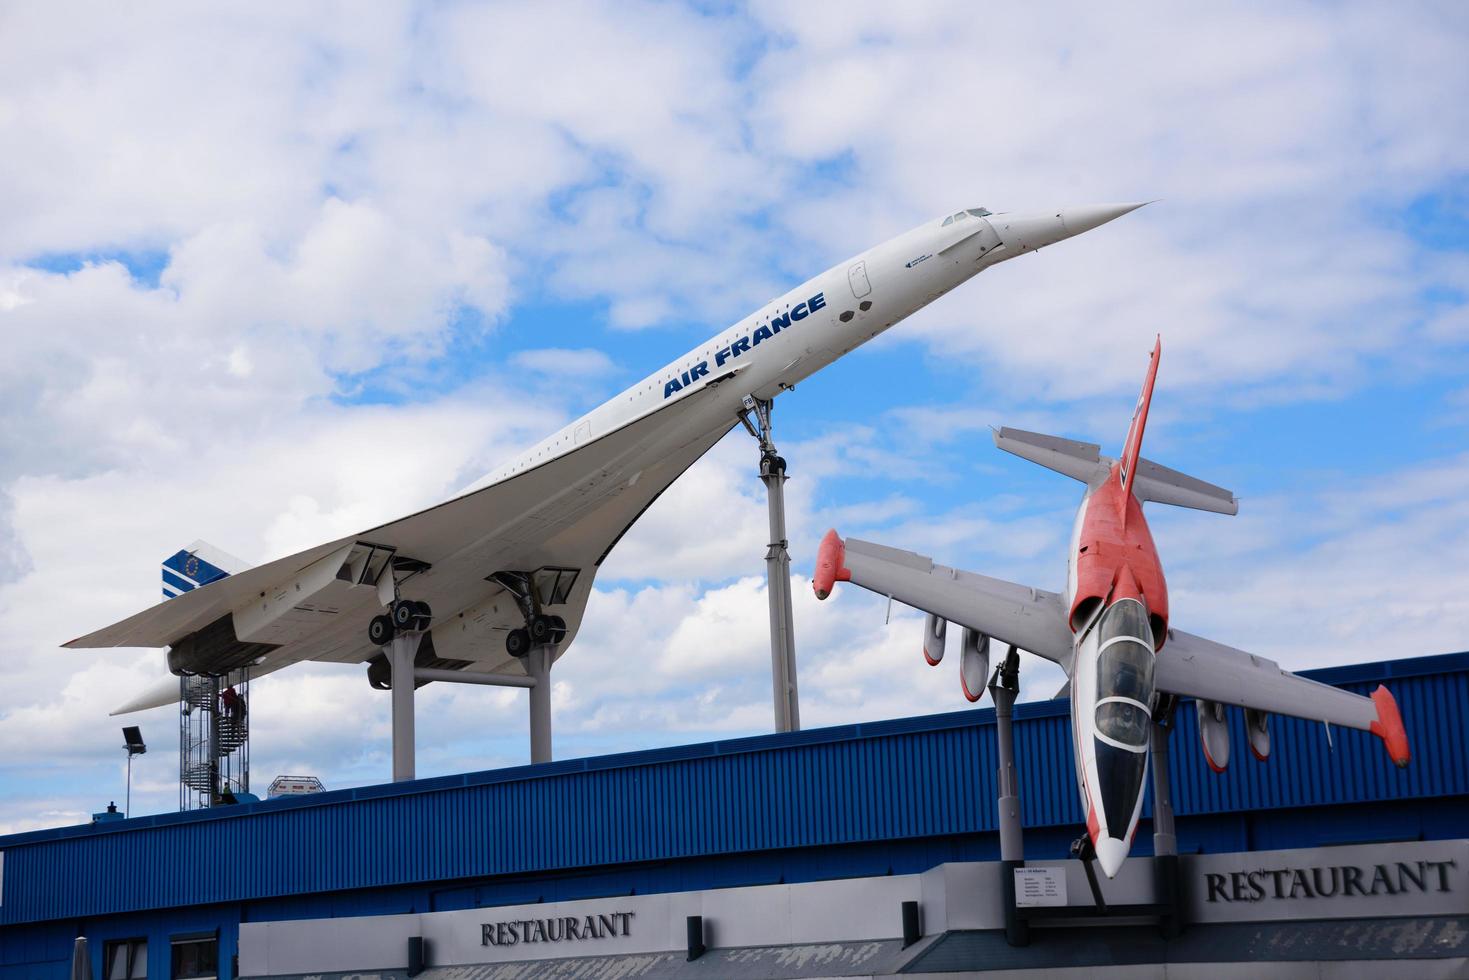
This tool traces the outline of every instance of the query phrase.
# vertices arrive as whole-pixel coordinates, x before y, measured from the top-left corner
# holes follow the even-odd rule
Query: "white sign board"
[[[1061,867],[1024,867],[1014,869],[1016,903],[1017,907],[1028,907],[1067,906],[1066,870]]]

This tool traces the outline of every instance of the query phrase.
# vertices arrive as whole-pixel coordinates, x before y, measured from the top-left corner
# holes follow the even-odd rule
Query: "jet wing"
[[[823,540],[813,583],[818,598],[825,598],[835,581],[849,581],[872,592],[886,596],[1061,664],[1069,672],[1073,644],[1061,598],[1056,594],[936,564],[929,557],[858,539],[841,540],[833,529]]]
[[[1379,686],[1369,698],[1292,674],[1270,660],[1179,630],[1169,629],[1167,642],[1157,654],[1155,682],[1158,689],[1175,694],[1367,731],[1382,737],[1392,758],[1402,767],[1410,756],[1404,727],[1396,702],[1386,688]]]
[[[387,549],[424,567],[403,594],[431,603],[436,629],[465,609],[485,607],[501,589],[486,578],[499,570],[532,570],[548,565],[581,571],[565,605],[552,609],[568,623],[567,645],[576,627],[598,565],[625,531],[669,485],[736,424],[734,419],[708,408],[710,388],[703,388],[543,463],[420,512],[224,578],[148,608],[122,621],[66,643],[65,647],[169,647],[220,618],[287,590],[310,570],[364,545]],[[366,622],[383,604],[376,588],[357,588],[331,608],[296,607],[291,615],[302,622],[297,635],[269,653],[257,672],[305,659],[358,662],[377,654],[365,637]],[[503,624],[487,627],[500,630],[500,648],[485,655],[488,670],[511,659],[503,654]],[[673,447],[651,457],[649,446]]]

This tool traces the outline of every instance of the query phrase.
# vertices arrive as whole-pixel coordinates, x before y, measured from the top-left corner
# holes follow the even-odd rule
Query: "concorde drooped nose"
[[[1093,229],[1142,206],[1147,202],[1131,203],[1078,205],[1045,212],[997,214],[989,219],[1011,256],[1044,247]]]

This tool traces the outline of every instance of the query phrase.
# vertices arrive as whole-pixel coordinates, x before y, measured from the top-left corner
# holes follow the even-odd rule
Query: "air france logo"
[[[756,327],[750,335],[740,337],[727,346],[716,351],[714,355],[714,366],[718,368],[748,352],[765,341],[771,340],[778,333],[826,306],[824,293],[818,293],[806,301],[796,304],[788,311],[770,317],[769,321]],[[700,361],[665,384],[665,399],[691,385],[710,374],[709,361]]]

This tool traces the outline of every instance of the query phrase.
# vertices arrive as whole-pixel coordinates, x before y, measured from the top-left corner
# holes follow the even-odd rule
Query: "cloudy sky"
[[[805,578],[826,527],[902,544],[978,571],[1058,589],[1077,485],[992,449],[986,426],[1009,423],[1118,447],[1155,332],[1166,346],[1146,453],[1239,493],[1241,516],[1154,512],[1178,625],[1300,668],[1469,648],[1463,557],[1469,553],[1469,9],[1460,4],[1068,5],[1038,17],[1017,5],[843,3],[139,5],[9,4],[0,9],[0,833],[79,821],[123,792],[116,704],[162,675],[163,651],[61,651],[58,644],[158,600],[158,560],[199,537],[257,563],[434,503],[801,279],[931,217],[966,206],[1018,210],[1103,200],[1161,200],[1097,232],[993,269],[781,398],[776,427],[787,458],[802,710],[807,727],[963,708],[955,665],[922,666],[917,615],[848,590],[817,605]],[[763,571],[765,513],[752,444],[737,431],[656,504],[603,568],[580,638],[556,670],[556,754],[564,757],[762,732],[771,724]],[[314,772],[333,788],[388,778],[388,696],[369,690],[360,665],[297,668],[254,686],[254,776]],[[419,774],[428,775],[526,762],[524,692],[432,685],[419,693]],[[176,807],[175,712],[134,715],[154,749],[135,768],[134,813]],[[1025,696],[1050,697],[1061,679],[1031,660]]]

